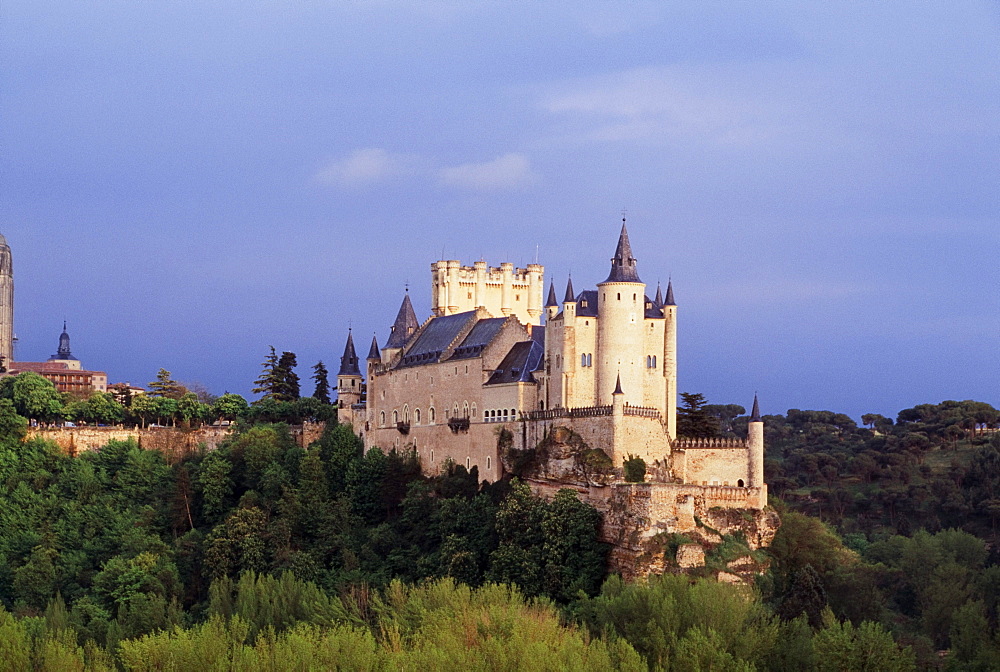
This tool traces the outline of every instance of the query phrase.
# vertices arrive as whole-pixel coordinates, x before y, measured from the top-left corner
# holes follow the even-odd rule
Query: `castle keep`
[[[552,283],[543,306],[544,268],[535,263],[522,270],[506,263],[495,269],[480,261],[470,267],[448,259],[431,264],[432,315],[420,323],[407,293],[382,348],[374,337],[363,365],[349,334],[338,377],[339,419],[352,425],[367,447],[415,451],[425,473],[436,473],[448,462],[477,468],[481,479],[500,479],[511,467],[510,455],[547,445],[547,463],[535,472],[536,480],[589,487],[622,484],[622,465],[629,455],[641,457],[649,467],[648,484],[676,489],[662,498],[665,503],[695,495],[710,507],[764,509],[768,494],[763,475],[763,430],[756,399],[746,439],[695,439],[677,435],[677,342],[678,312],[672,284],[650,298],[639,274],[624,220],[607,277],[594,288],[576,292],[570,278],[561,302]],[[611,463],[600,473],[573,468],[572,452],[581,448],[602,450]],[[557,445],[568,436],[576,448]]]

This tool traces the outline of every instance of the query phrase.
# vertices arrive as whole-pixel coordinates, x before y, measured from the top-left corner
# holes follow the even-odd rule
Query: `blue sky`
[[[680,312],[680,389],[703,392],[713,403],[749,403],[757,390],[765,413],[801,408],[890,414],[919,403],[971,398],[1000,405],[1000,191],[1000,3],[990,2],[916,3],[502,2],[6,2],[0,8],[0,229],[14,249],[18,359],[41,360],[54,353],[63,318],[69,322],[74,352],[87,367],[108,371],[111,380],[146,384],[164,366],[180,380],[247,395],[269,345],[297,352],[303,379],[319,358],[336,369],[350,323],[362,351],[375,331],[383,343],[407,283],[421,320],[430,311],[429,264],[440,257],[524,264],[537,257],[562,293],[569,272],[578,291],[604,280],[625,207],[640,275],[652,287],[672,276]]]

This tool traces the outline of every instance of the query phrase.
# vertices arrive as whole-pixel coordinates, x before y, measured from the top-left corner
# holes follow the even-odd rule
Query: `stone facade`
[[[659,533],[695,533],[711,511],[736,509],[753,512],[743,522],[760,519],[768,502],[763,473],[763,428],[756,402],[746,439],[698,440],[677,436],[677,311],[672,284],[650,299],[640,278],[624,223],[608,278],[594,289],[576,293],[570,280],[560,304],[551,283],[544,308],[545,326],[537,325],[544,268],[536,264],[515,271],[511,263],[490,269],[483,261],[469,267],[452,260],[432,263],[433,315],[419,324],[407,294],[384,348],[373,341],[362,380],[361,371],[343,364],[357,360],[350,335],[338,379],[340,421],[351,423],[367,449],[415,450],[425,473],[437,473],[449,462],[477,469],[480,477],[491,482],[515,471],[543,494],[568,485],[606,514],[604,537],[614,545],[622,566],[655,566],[639,559]],[[629,456],[641,457],[647,464],[647,484],[622,484],[622,466]],[[756,543],[770,543],[767,532]]]

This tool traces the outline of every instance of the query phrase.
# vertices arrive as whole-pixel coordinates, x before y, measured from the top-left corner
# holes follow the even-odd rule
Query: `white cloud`
[[[479,190],[501,190],[518,188],[528,186],[537,182],[538,176],[532,171],[528,157],[517,153],[509,153],[484,163],[469,163],[441,169],[439,175],[441,182],[449,186]]]
[[[344,158],[332,162],[314,174],[314,180],[319,183],[350,187],[356,187],[383,181],[393,176],[407,172],[411,158],[404,155],[394,155],[381,148],[367,148],[354,151]]]

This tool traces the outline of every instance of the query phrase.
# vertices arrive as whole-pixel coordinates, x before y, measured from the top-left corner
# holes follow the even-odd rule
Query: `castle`
[[[650,299],[640,278],[624,220],[608,277],[594,288],[575,293],[571,278],[560,303],[552,283],[543,306],[544,268],[536,263],[522,269],[506,263],[490,269],[484,261],[468,267],[451,260],[431,264],[433,314],[420,324],[407,293],[383,347],[373,338],[363,369],[349,333],[337,380],[339,420],[351,424],[367,448],[414,450],[425,473],[436,473],[448,462],[478,468],[479,477],[493,482],[510,470],[510,451],[528,451],[575,434],[575,445],[603,451],[611,462],[599,485],[622,481],[622,466],[629,456],[641,457],[649,467],[648,482],[702,490],[699,496],[710,505],[717,498],[727,508],[764,509],[768,497],[763,475],[763,426],[755,397],[747,439],[697,439],[677,436],[677,310],[672,283]],[[560,450],[548,451],[551,464],[540,472],[540,478],[594,486],[594,476],[558,466]]]

